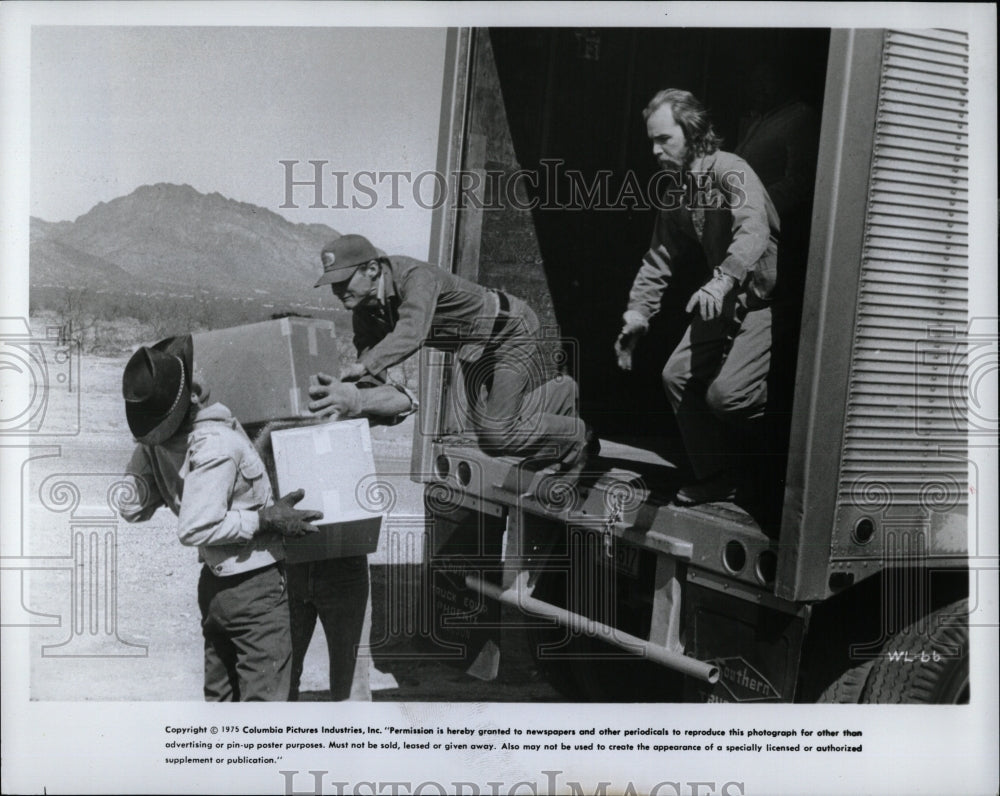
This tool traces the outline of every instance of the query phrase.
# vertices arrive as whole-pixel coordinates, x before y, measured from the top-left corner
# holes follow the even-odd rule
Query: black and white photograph
[[[998,708],[996,7],[984,4],[876,4],[482,3],[12,3],[0,7],[0,127],[3,146],[0,455],[4,793],[671,794],[992,794],[998,789]]]

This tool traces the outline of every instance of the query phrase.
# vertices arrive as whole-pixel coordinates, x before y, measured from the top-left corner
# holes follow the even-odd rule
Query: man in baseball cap
[[[328,284],[340,284],[349,280],[358,267],[379,259],[380,254],[365,237],[355,234],[348,234],[326,244],[321,251],[321,259],[324,272],[313,287],[318,287]]]
[[[558,462],[567,469],[581,467],[587,445],[586,427],[577,414],[577,389],[572,377],[558,372],[558,358],[547,351],[536,313],[522,300],[451,274],[446,270],[402,255],[384,256],[362,235],[346,234],[321,250],[323,273],[315,286],[329,285],[346,309],[351,310],[358,361],[341,368],[341,381],[382,380],[387,369],[398,364],[425,345],[454,352],[466,375],[466,384],[481,386],[468,409],[469,430],[475,432],[481,449],[493,455],[533,456]]]
[[[358,650],[369,647],[371,631],[371,601],[368,556],[363,554],[287,565],[289,601],[292,635],[292,667],[290,700],[298,700],[306,655],[318,620],[323,626],[327,644],[331,700],[371,700],[368,661],[358,658]],[[402,385],[389,384],[369,374],[351,382],[344,382],[321,371],[313,375],[309,409],[318,419],[364,417],[374,424],[396,424],[417,410],[417,398]],[[384,254],[361,235],[350,234],[329,243],[321,250],[323,273],[315,286],[330,285],[333,292],[348,309],[376,301],[371,288],[376,282],[364,277],[379,274]],[[263,437],[257,444],[268,444]]]

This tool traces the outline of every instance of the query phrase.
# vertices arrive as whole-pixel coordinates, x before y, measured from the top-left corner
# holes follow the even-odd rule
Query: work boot
[[[733,501],[741,484],[738,471],[734,469],[725,469],[714,475],[692,484],[681,487],[674,498],[674,504],[682,506],[692,506],[701,504]]]

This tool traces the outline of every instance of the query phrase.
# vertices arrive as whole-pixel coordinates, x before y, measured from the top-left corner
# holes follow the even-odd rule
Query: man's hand
[[[319,530],[312,522],[323,518],[322,512],[295,509],[294,505],[303,499],[305,490],[299,489],[284,496],[271,505],[259,510],[260,532],[280,533],[284,536],[293,537],[300,537]]]
[[[331,417],[351,417],[361,414],[362,403],[359,389],[352,384],[346,384],[325,373],[317,373],[314,378],[316,383],[309,387],[309,393],[311,400],[308,407],[311,412],[325,419]]]
[[[350,381],[356,381],[365,375],[368,371],[364,364],[360,362],[356,362],[342,368],[340,375],[340,380],[345,382]]]
[[[645,318],[634,311],[627,311],[623,317],[623,328],[615,343],[615,352],[619,368],[627,372],[632,370],[632,354],[639,338],[648,331],[648,322]]]
[[[697,308],[703,321],[713,320],[721,315],[724,299],[736,285],[736,280],[728,274],[718,274],[693,294],[686,307],[685,311],[689,313]]]

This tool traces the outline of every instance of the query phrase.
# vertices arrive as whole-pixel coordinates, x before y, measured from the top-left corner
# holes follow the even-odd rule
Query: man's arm
[[[420,348],[430,333],[440,289],[440,282],[430,266],[416,267],[408,274],[403,284],[397,285],[401,298],[398,314],[398,319],[392,332],[363,352],[359,346],[359,359],[369,374],[380,374],[388,368],[401,362]]]
[[[721,272],[732,277],[737,285],[741,285],[765,252],[769,244],[772,232],[772,222],[776,231],[779,222],[766,190],[759,178],[746,162],[739,158],[737,167],[730,169],[719,175],[718,183],[730,207],[732,218],[732,239],[725,258],[719,266]]]
[[[309,405],[310,411],[323,418],[336,417],[355,417],[362,416],[390,423],[395,423],[417,410],[417,401],[405,388],[395,385],[374,383],[370,377],[357,384],[343,383],[324,373],[314,376],[317,383],[310,387],[309,393],[312,400]]]
[[[188,471],[185,477],[178,526],[178,536],[183,544],[193,546],[243,543],[249,540],[261,529],[257,509],[233,510],[230,506],[237,475],[237,463],[216,436],[195,439],[188,452]],[[248,477],[266,477],[262,464],[259,473],[247,473]]]
[[[717,176],[719,186],[726,198],[732,217],[732,238],[725,258],[715,270],[714,276],[693,294],[686,305],[685,312],[697,311],[704,320],[711,320],[720,316],[727,296],[742,285],[747,275],[755,270],[759,261],[766,251],[771,239],[772,220],[776,231],[778,218],[761,181],[745,162],[738,158],[732,167]]]
[[[118,509],[121,517],[129,523],[134,523],[148,520],[160,506],[166,505],[154,480],[148,452],[144,446],[136,445],[126,469],[125,477],[129,487],[118,493]]]
[[[667,230],[666,213],[660,212],[657,217],[649,250],[644,257],[631,289],[627,308],[623,316],[623,326],[614,346],[619,369],[630,371],[632,367],[632,355],[639,338],[648,331],[650,319],[658,313],[664,292],[668,288],[672,275],[673,245]]]
[[[657,216],[649,249],[644,256],[631,288],[626,315],[632,314],[646,323],[659,312],[663,294],[669,286],[672,278],[672,266],[675,248],[668,229],[669,223],[665,212],[660,212]]]

